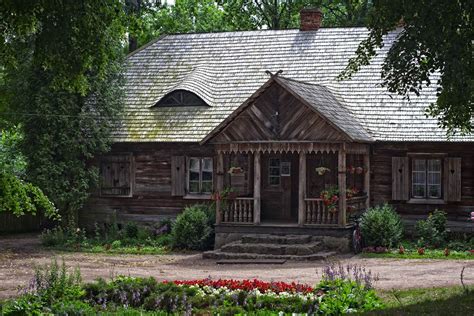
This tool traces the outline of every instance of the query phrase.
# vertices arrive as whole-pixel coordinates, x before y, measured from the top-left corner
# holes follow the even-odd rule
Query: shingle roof
[[[342,101],[333,94],[330,89],[319,84],[310,84],[303,82],[297,81],[282,77],[278,77],[276,80],[294,93],[298,95],[324,117],[341,130],[353,140],[356,141],[369,142],[374,140],[366,130],[362,126]]]
[[[115,140],[121,142],[141,141],[145,142],[160,141],[197,142],[201,140],[269,79],[266,70],[274,72],[282,70],[285,77],[323,86],[330,90],[366,130],[377,140],[404,141],[446,141],[446,132],[438,127],[436,119],[425,117],[425,108],[435,100],[436,84],[424,89],[419,97],[411,97],[410,101],[389,93],[381,86],[380,71],[383,58],[398,33],[394,32],[386,37],[384,46],[369,66],[363,67],[351,80],[339,81],[335,80],[354,53],[358,45],[369,34],[366,28],[322,28],[317,31],[277,30],[171,35],[165,36],[130,56],[127,61],[124,116],[122,126],[115,131]],[[153,107],[156,102],[166,94],[177,89],[185,89],[198,94],[210,107],[179,107],[175,108]],[[450,140],[461,141],[474,141],[474,136],[466,137],[458,136]]]

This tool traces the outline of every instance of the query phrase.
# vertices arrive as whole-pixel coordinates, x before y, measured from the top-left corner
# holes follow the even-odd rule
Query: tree
[[[98,170],[90,163],[94,156],[109,150],[111,131],[117,122],[121,106],[122,57],[126,23],[123,3],[119,0],[101,0],[67,1],[49,0],[33,2],[25,1],[3,0],[0,6],[0,57],[5,74],[3,91],[1,104],[8,106],[4,113],[9,121],[20,124],[23,134],[21,148],[27,162],[27,179],[39,187],[65,215],[74,216],[87,197],[90,190],[98,181]]]
[[[474,89],[474,61],[472,48],[474,35],[473,15],[474,11],[474,2],[469,0],[446,1],[442,0],[422,1],[380,0],[374,2],[368,18],[369,36],[359,45],[355,57],[350,60],[346,70],[342,73],[341,78],[347,78],[359,70],[361,66],[369,64],[371,59],[376,53],[376,49],[383,47],[383,37],[398,26],[403,26],[397,40],[389,50],[388,54],[384,61],[382,73],[383,83],[391,92],[395,92],[408,97],[412,94],[418,95],[424,87],[431,85],[433,78],[437,84],[437,101],[429,106],[426,113],[437,118],[440,126],[447,129],[448,135],[472,132],[474,107],[473,97]]]

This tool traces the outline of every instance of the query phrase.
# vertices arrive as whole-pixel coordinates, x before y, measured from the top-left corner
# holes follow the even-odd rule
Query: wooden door
[[[261,219],[265,222],[283,222],[292,223],[297,221],[298,186],[298,163],[297,156],[293,154],[264,154],[262,157],[262,190]]]

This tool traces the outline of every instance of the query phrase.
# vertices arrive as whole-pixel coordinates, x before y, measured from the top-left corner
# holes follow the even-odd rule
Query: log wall
[[[469,210],[474,211],[474,145],[467,143],[408,143],[395,142],[391,143],[376,143],[372,145],[370,162],[371,168],[371,204],[374,205],[388,202],[396,207],[397,211],[402,215],[419,216],[425,216],[436,208],[444,210],[448,213],[449,218],[455,220],[465,220]],[[461,158],[461,201],[457,202],[450,201],[443,204],[413,204],[408,201],[396,201],[392,200],[392,157],[407,157],[414,153],[416,154],[425,153],[429,155],[443,155],[443,157],[456,157]],[[446,175],[447,170],[443,170],[443,179]]]
[[[80,213],[79,219],[81,226],[92,227],[95,222],[110,222],[115,215],[118,222],[135,221],[145,223],[152,223],[168,217],[174,217],[187,205],[203,202],[210,202],[210,199],[190,199],[180,196],[172,196],[171,169],[172,156],[205,157],[213,157],[216,164],[215,153],[213,146],[201,146],[196,143],[119,143],[114,145],[110,154],[119,153],[132,153],[134,169],[132,176],[132,197],[121,197],[101,196],[99,190],[94,192]]]

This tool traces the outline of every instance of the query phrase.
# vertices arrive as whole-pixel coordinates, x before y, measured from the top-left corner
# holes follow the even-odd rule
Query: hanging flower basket
[[[354,174],[356,172],[356,168],[354,166],[350,165],[347,167],[347,173],[352,174]]]
[[[326,173],[332,171],[329,168],[321,166],[322,167],[319,167],[315,168],[316,171],[318,175],[322,176],[323,175]]]
[[[357,167],[356,166],[355,171],[357,174],[361,174],[364,173],[364,168],[362,167]]]
[[[229,174],[240,174],[244,173],[244,172],[243,168],[239,167],[231,167],[228,171]]]

